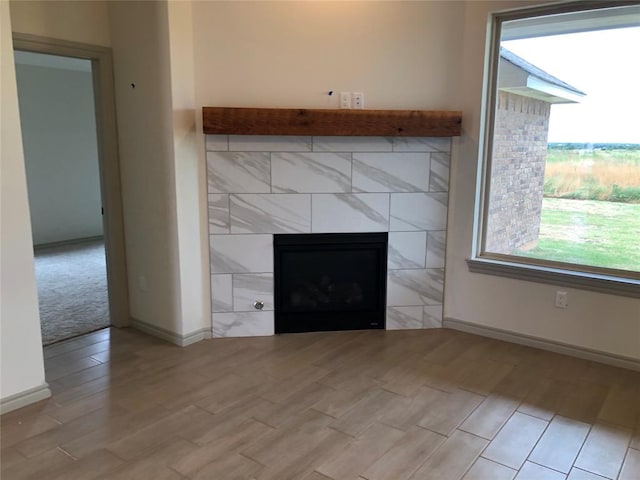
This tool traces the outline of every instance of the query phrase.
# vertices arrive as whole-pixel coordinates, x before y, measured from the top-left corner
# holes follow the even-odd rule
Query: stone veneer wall
[[[387,329],[412,329],[441,327],[450,152],[451,138],[325,137],[208,135],[206,139],[213,337],[274,335],[273,288],[273,233],[389,232],[387,294]],[[264,311],[256,311],[252,304],[258,298],[265,303]]]
[[[506,92],[500,91],[498,95],[498,102],[495,119],[490,194],[486,238],[486,250],[491,252],[509,254],[518,249],[535,246],[539,233],[543,194],[544,176],[547,148],[550,104],[543,101]]]

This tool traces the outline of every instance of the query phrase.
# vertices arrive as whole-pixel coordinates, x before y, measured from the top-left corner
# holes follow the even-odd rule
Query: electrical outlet
[[[555,306],[555,307],[559,308],[563,308],[563,309],[568,307],[568,293],[565,291],[556,291]]]
[[[361,92],[353,92],[351,95],[351,102],[352,108],[357,109],[363,109],[364,107],[364,94]]]
[[[340,108],[343,109],[351,109],[351,93],[349,92],[341,92],[340,95]]]

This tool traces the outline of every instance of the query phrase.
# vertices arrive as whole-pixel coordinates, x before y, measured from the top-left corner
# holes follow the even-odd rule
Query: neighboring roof
[[[505,60],[522,69],[528,73],[546,82],[557,86],[583,96],[587,94],[572,86],[532,64],[510,51],[503,47],[500,47],[500,56]]]

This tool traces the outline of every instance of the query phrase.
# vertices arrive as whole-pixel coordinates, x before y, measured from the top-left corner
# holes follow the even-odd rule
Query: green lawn
[[[545,198],[543,202],[541,226],[538,246],[528,251],[515,254],[549,260],[627,270],[640,271],[640,204],[628,204],[615,202],[550,198]]]

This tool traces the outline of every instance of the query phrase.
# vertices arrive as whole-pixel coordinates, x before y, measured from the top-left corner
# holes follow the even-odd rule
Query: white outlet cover
[[[349,109],[352,107],[351,100],[351,92],[341,92],[340,95],[340,108],[343,109]]]

